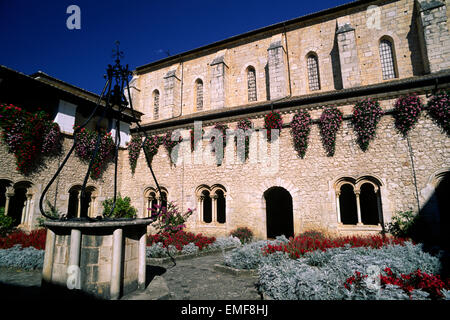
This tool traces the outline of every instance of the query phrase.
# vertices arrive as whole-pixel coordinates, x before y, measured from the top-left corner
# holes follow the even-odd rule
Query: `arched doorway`
[[[264,196],[266,203],[266,216],[267,238],[275,238],[276,236],[283,235],[289,237],[294,235],[293,216],[293,210],[292,197],[288,191],[281,187],[272,187],[264,192]]]

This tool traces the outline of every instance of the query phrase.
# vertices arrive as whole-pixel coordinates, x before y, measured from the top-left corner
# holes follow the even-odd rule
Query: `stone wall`
[[[338,225],[337,216],[335,182],[341,177],[352,177],[356,179],[360,177],[369,176],[376,178],[381,184],[380,189],[384,223],[389,222],[395,211],[416,210],[417,204],[410,153],[407,141],[394,129],[394,121],[392,115],[384,115],[378,125],[376,138],[370,143],[369,150],[363,153],[356,142],[356,137],[349,120],[344,121],[336,139],[336,154],[332,157],[327,157],[321,142],[318,124],[313,125],[305,158],[299,159],[293,148],[289,127],[281,130],[279,168],[274,174],[268,174],[268,170],[260,163],[252,163],[248,159],[245,164],[229,164],[226,155],[223,165],[209,164],[183,164],[175,167],[171,165],[166,151],[162,146],[153,160],[153,167],[160,185],[168,190],[169,200],[177,202],[183,212],[190,208],[195,208],[196,212],[189,220],[188,226],[191,231],[223,236],[239,226],[246,226],[252,229],[258,237],[266,238],[266,218],[264,192],[272,186],[280,186],[289,191],[293,199],[294,228],[295,233],[314,228],[319,228],[341,233],[369,230],[380,231],[379,227],[372,228],[342,225]],[[434,173],[441,169],[450,168],[450,140],[424,111],[418,122],[409,135],[419,196],[420,206],[424,205],[427,199],[421,195],[421,190],[426,187]],[[220,183],[226,190],[226,224],[202,223],[199,213],[196,189],[202,185],[211,186]],[[155,187],[142,153],[137,164],[136,173],[132,176],[124,154],[121,170],[123,174],[122,194],[132,196],[133,204],[142,215],[145,209],[144,188]],[[380,100],[380,104],[384,110],[392,109],[396,99]],[[308,108],[313,119],[319,118],[323,108]],[[353,104],[346,104],[338,107],[347,115],[351,115]],[[262,116],[255,116],[251,118],[255,126],[261,128],[263,124]],[[283,121],[289,123],[294,113],[283,113]],[[233,129],[236,125],[236,120],[229,119],[226,124]],[[207,146],[208,142],[204,140],[203,145]]]
[[[29,215],[29,219],[23,227],[27,229],[37,226],[39,216],[42,217],[39,208],[39,200],[43,190],[49,182],[72,145],[74,139],[70,136],[64,136],[62,152],[59,156],[51,157],[43,157],[42,161],[38,169],[33,172],[29,175],[25,176],[16,170],[15,158],[13,154],[9,153],[6,145],[0,142],[0,166],[2,169],[0,173],[0,178],[11,182],[11,194],[13,194],[14,187],[24,182],[28,182],[30,186],[26,192],[32,195],[30,203]],[[78,158],[74,151],[59,176],[50,188],[46,197],[61,213],[66,214],[68,209],[69,201],[69,192],[70,188],[76,185],[82,185],[87,170],[88,164]],[[93,206],[93,212],[92,216],[100,215],[103,210],[101,202],[107,198],[111,198],[113,194],[114,164],[110,163],[100,179],[95,181],[89,178],[87,186],[91,186],[95,188],[95,199],[91,205]],[[118,183],[121,181],[119,172]],[[47,210],[47,205],[43,207]],[[120,190],[120,184],[117,189]]]
[[[201,79],[204,84],[204,111],[249,104],[247,91],[246,70],[248,66],[254,66],[256,73],[257,101],[329,91],[353,86],[374,84],[386,81],[382,77],[379,48],[380,38],[387,38],[393,43],[397,77],[401,79],[423,74],[427,61],[421,52],[419,37],[423,33],[418,28],[420,17],[415,1],[407,0],[375,1],[371,6],[376,6],[377,10],[371,11],[368,4],[361,4],[345,11],[324,15],[283,27],[275,28],[230,41],[222,45],[149,67],[138,72],[136,84],[141,91],[137,96],[137,108],[144,113],[143,123],[153,122],[151,93],[157,88],[161,93],[164,86],[164,77],[171,69],[178,68],[182,91],[182,100],[176,108],[182,110],[182,115],[187,115],[195,112],[195,79]],[[436,46],[443,45],[441,49],[429,48],[440,60],[448,61],[446,44],[448,31],[445,22],[438,22],[443,19],[442,12],[448,12],[448,6],[439,6],[436,20],[427,28],[433,28],[433,40],[426,38]],[[317,53],[320,76],[320,91],[309,91],[306,58],[309,52]],[[225,66],[221,73],[225,75],[218,78],[217,74],[219,66]],[[438,70],[448,68],[443,63],[439,62]],[[216,63],[221,56],[226,65]]]

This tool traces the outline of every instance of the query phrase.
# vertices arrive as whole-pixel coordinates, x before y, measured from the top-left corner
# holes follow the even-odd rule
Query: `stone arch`
[[[339,224],[350,225],[384,225],[382,198],[382,191],[383,184],[381,179],[369,174],[365,174],[356,178],[352,176],[340,176],[334,180],[332,184],[335,195],[337,218]]]
[[[7,215],[11,217],[14,221],[14,226],[23,226],[30,227],[31,225],[33,209],[32,208],[32,199],[35,192],[33,188],[33,183],[29,181],[25,180],[20,180],[12,184],[12,181],[8,191],[9,193],[8,210]],[[6,200],[5,203],[6,206]]]
[[[292,201],[292,196],[285,188],[276,186],[268,189],[263,193],[266,203],[266,232],[267,238],[275,238],[276,236],[283,235],[290,237],[294,235],[294,219]]]
[[[258,218],[262,231],[261,236],[267,236],[267,231],[266,202],[264,194],[267,190],[273,187],[280,187],[288,191],[292,198],[292,205],[293,221],[294,233],[299,233],[301,229],[300,202],[300,193],[298,188],[294,184],[290,182],[280,178],[274,179],[268,179],[259,186],[259,188],[255,191],[258,196],[259,194],[259,213]]]
[[[385,80],[394,79],[399,77],[398,70],[398,62],[396,56],[395,41],[390,35],[384,35],[379,38],[378,43],[378,50],[382,75],[382,79]]]
[[[67,191],[69,195],[67,203],[67,217],[95,217],[97,214],[97,204],[98,190],[96,186],[92,185],[86,186],[85,191],[85,201],[82,201],[81,194],[82,184],[72,184]]]

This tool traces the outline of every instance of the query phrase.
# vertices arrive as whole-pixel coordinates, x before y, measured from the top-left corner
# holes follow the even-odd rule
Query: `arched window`
[[[336,184],[336,196],[338,215],[338,222],[347,225],[379,225],[383,223],[381,198],[380,189],[380,184],[375,178],[366,176],[355,180],[351,178],[343,178]]]
[[[257,101],[256,76],[256,72],[254,67],[250,66],[247,69],[247,82],[248,98],[248,102],[250,102]]]
[[[226,224],[226,191],[224,187],[220,185],[215,185],[211,187],[204,185],[197,189],[198,206],[200,215],[199,217],[201,222],[206,223],[213,223]]]
[[[391,79],[397,77],[396,69],[395,65],[394,56],[394,50],[393,45],[391,41],[385,38],[380,40],[379,48],[381,64],[382,74],[383,80]]]
[[[152,213],[157,213],[159,208],[159,207],[163,207],[167,208],[168,202],[168,192],[165,188],[161,187],[161,195],[158,190],[158,189],[150,187],[151,188],[147,188],[144,192],[144,197],[145,201],[144,206],[144,213],[147,217],[151,217]]]
[[[310,91],[320,90],[320,80],[319,69],[318,58],[316,54],[314,53],[309,53],[307,57],[307,65],[308,75],[309,87]]]
[[[202,208],[203,222],[207,223],[211,223],[212,221],[212,203],[209,191],[205,190],[203,190],[201,194]]]
[[[67,215],[69,217],[95,217],[96,214],[95,209],[95,205],[96,191],[95,187],[91,186],[86,187],[85,192],[85,199],[83,202],[81,198],[81,193],[82,185],[76,185],[71,187],[69,191],[69,199]]]
[[[199,111],[203,110],[203,83],[201,79],[197,79],[195,82],[195,102],[196,110]]]
[[[340,189],[339,199],[340,209],[341,223],[346,224],[357,224],[358,220],[357,213],[356,201],[356,197],[354,192],[354,188],[352,185],[345,183],[347,184],[342,185]]]
[[[160,94],[158,90],[154,90],[153,93],[153,116],[154,120],[158,120],[159,118],[159,108],[160,98]]]

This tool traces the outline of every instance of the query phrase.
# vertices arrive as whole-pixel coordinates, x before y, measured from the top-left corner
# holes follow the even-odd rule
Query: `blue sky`
[[[0,0],[0,64],[27,74],[33,73],[39,70],[67,82],[96,93],[100,93],[104,83],[103,75],[107,64],[114,62],[111,56],[115,41],[119,40],[125,55],[122,63],[128,63],[131,69],[167,57],[166,51],[173,55],[252,30],[346,3],[351,0],[325,0],[317,1],[285,0],[278,1],[270,0],[236,0],[220,1],[188,0],[184,1],[168,0],[163,1],[109,0],[64,0],[46,1]],[[66,26],[66,21],[70,15],[66,13],[68,6],[75,4],[81,9],[81,30],[69,30]]]

